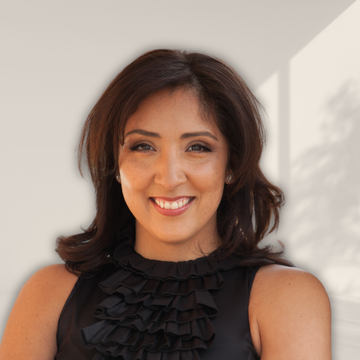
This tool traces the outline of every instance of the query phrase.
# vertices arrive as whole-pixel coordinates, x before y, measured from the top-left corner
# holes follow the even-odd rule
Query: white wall
[[[333,316],[333,346],[336,359],[355,358],[360,352],[360,348],[356,339],[360,338],[360,133],[360,51],[357,45],[360,32],[360,3],[359,0],[285,63],[256,90],[268,110],[269,146],[264,159],[264,166],[268,174],[279,182],[285,190],[287,197],[283,220],[278,236],[287,244],[287,255],[296,265],[313,273],[322,281],[331,297]]]
[[[60,261],[54,251],[55,239],[59,234],[70,234],[89,224],[94,213],[93,191],[89,183],[80,178],[76,168],[76,147],[81,127],[89,111],[110,80],[126,64],[146,50],[165,47],[204,51],[226,60],[242,74],[259,96],[268,113],[269,140],[263,163],[269,177],[285,188],[288,202],[283,212],[283,222],[278,236],[286,245],[289,258],[321,279],[331,295],[334,314],[334,360],[353,359],[357,344],[354,336],[359,333],[360,294],[359,275],[359,146],[356,139],[359,134],[359,71],[360,55],[357,44],[360,31],[358,23],[360,12],[359,1],[347,0],[259,0],[247,1],[185,0],[179,1],[71,0],[14,0],[0,3],[0,34],[1,38],[0,77],[0,161],[1,165],[0,214],[2,233],[0,251],[0,335],[18,291],[29,276],[42,266]]]

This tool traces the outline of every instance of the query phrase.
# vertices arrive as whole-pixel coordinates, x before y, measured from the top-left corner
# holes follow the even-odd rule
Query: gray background
[[[333,313],[333,347],[335,360],[354,358],[360,353],[360,145],[360,68],[359,36],[360,32],[360,2],[348,0],[240,0],[236,1],[190,0],[127,0],[18,0],[4,1],[0,2],[1,79],[0,86],[0,159],[1,167],[0,190],[1,248],[0,257],[0,337],[17,293],[30,275],[43,266],[60,261],[54,250],[56,236],[77,232],[81,226],[88,226],[94,214],[93,190],[90,183],[79,176],[76,166],[76,149],[81,127],[89,111],[109,82],[123,67],[143,52],[156,48],[175,48],[206,52],[224,59],[241,74],[265,106],[264,120],[268,129],[268,140],[262,163],[267,176],[286,191],[287,203],[283,210],[280,231],[265,241],[275,244],[278,238],[285,244],[288,258],[298,266],[313,273],[323,282],[331,298]]]

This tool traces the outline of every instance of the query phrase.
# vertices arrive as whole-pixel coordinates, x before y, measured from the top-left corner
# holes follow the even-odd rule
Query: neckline
[[[118,238],[119,244],[115,249],[113,255],[113,261],[116,267],[121,267],[143,275],[148,278],[153,278],[165,280],[168,279],[185,280],[189,278],[199,277],[207,275],[213,274],[220,270],[226,270],[238,265],[240,258],[234,254],[220,260],[216,260],[210,257],[213,253],[196,259],[176,262],[148,259],[136,252],[134,248],[135,234],[133,229],[128,229],[119,234]]]

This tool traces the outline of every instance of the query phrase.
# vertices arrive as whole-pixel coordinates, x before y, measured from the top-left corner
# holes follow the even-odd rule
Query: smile
[[[172,201],[166,201],[162,199],[154,198],[152,198],[155,203],[163,209],[169,209],[173,210],[181,208],[190,202],[193,199],[190,197],[186,198],[183,198],[176,201],[170,202]]]
[[[178,197],[175,201],[171,201],[168,199],[161,198],[157,198],[153,197],[154,198],[150,198],[156,210],[161,214],[167,216],[177,216],[183,214],[192,204],[195,198],[196,197]]]

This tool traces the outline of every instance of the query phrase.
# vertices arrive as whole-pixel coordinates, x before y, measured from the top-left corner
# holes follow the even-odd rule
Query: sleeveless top
[[[248,306],[251,287],[258,267],[238,266],[239,258],[235,255],[215,261],[205,257],[194,260],[178,262],[170,262],[145,259],[134,250],[131,235],[121,237],[120,245],[114,250],[113,263],[105,266],[91,278],[84,278],[80,276],[66,302],[59,319],[57,335],[58,350],[55,360],[217,360],[260,360],[251,341],[248,314]]]

